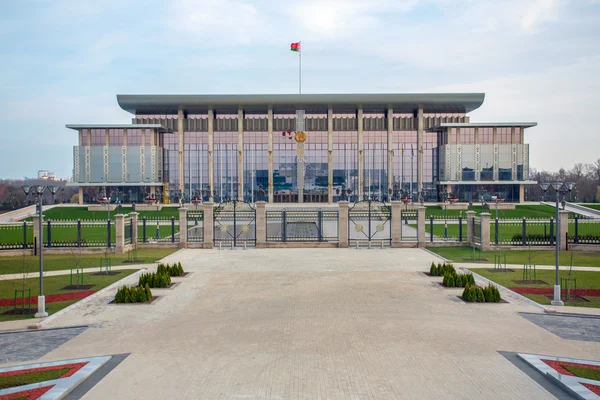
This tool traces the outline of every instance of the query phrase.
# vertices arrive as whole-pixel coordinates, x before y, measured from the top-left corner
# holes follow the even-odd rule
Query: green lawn
[[[515,210],[498,210],[498,219],[509,218],[520,218],[524,217],[529,218],[548,218],[557,214],[555,208],[545,205],[516,205]],[[443,207],[437,206],[426,206],[426,219],[431,215],[441,217],[445,216]],[[478,215],[485,211],[491,214],[494,219],[496,215],[496,210],[484,210],[482,206],[473,206],[472,210]],[[446,210],[446,215],[457,218],[462,213],[463,217],[466,217],[466,211],[456,210]]]
[[[536,278],[546,282],[546,284],[518,284],[514,281],[523,279],[522,270],[515,270],[515,272],[489,272],[488,269],[475,268],[470,270],[495,282],[507,288],[523,287],[542,288],[547,288],[552,289],[555,282],[555,270],[536,270]],[[577,279],[577,289],[600,289],[600,271],[572,271],[571,278]],[[594,296],[583,296],[590,302],[583,302],[567,301],[565,305],[574,306],[600,308],[600,297]],[[544,295],[524,294],[523,296],[527,297],[541,304],[550,305],[551,299]],[[565,268],[559,272],[559,278],[568,278],[568,270]]]
[[[99,220],[106,221],[108,212],[106,211],[88,211],[87,207],[62,207],[58,206],[44,212],[44,219],[59,220],[72,220],[76,221],[77,219],[86,220]],[[178,207],[169,207],[163,206],[159,213],[161,218],[168,218],[172,217],[179,218],[179,211]],[[113,221],[116,214],[128,214],[134,210],[130,207],[122,207],[110,212],[110,214]],[[137,211],[139,214],[138,218],[141,219],[145,217],[149,219],[155,219],[157,214],[156,211]],[[30,216],[27,220],[33,220]]]
[[[0,299],[14,299],[14,293],[15,289],[22,289],[25,281],[25,287],[31,289],[31,296],[37,297],[39,294],[39,280],[34,272],[29,278],[24,281],[23,279],[7,280],[0,281]],[[133,269],[116,271],[118,273],[114,275],[102,275],[84,274],[83,285],[93,284],[94,286],[88,290],[99,290],[137,271]],[[77,290],[62,290],[60,289],[70,284],[70,275],[62,275],[58,276],[44,277],[44,295],[71,293]],[[13,310],[13,306],[0,306],[0,321],[31,318],[34,315],[2,315],[7,311]],[[52,314],[79,300],[70,300],[61,302],[51,303],[47,303],[47,313]],[[35,301],[31,307],[36,307]]]
[[[471,260],[473,249],[470,247],[432,247],[427,249],[455,262],[494,263],[494,254],[500,254],[499,252],[489,251],[475,252],[475,261]],[[502,256],[506,256],[507,264],[513,264],[522,265],[528,263],[531,255],[531,263],[538,265],[554,265],[555,261],[555,252],[552,250],[525,250],[514,250],[502,252]],[[585,266],[600,267],[600,251],[596,252],[573,252],[573,266]],[[560,266],[566,266],[570,265],[571,252],[567,251],[560,251],[559,256]],[[481,253],[481,262],[478,258]]]
[[[65,270],[75,268],[76,260],[79,259],[79,268],[100,267],[100,259],[104,257],[104,254],[86,255],[79,255],[75,250],[73,254],[63,255],[44,255],[44,271]],[[22,273],[23,269],[32,273],[39,271],[39,258],[36,256],[4,256],[0,256],[0,274]],[[154,263],[178,250],[177,248],[137,248],[137,260],[144,260],[139,264],[148,263]],[[127,254],[109,254],[108,257],[111,261],[111,266],[122,265],[127,265],[122,262],[127,260]]]
[[[600,211],[600,203],[586,203],[588,204],[581,203],[580,205]]]
[[[600,370],[589,368],[582,366],[581,367],[577,366],[563,366],[563,368],[572,373],[576,376],[581,378],[595,380],[600,381]]]
[[[62,368],[53,370],[37,372],[26,373],[22,374],[5,376],[0,376],[0,389],[12,388],[13,387],[25,385],[42,382],[57,379],[69,372],[72,368]]]

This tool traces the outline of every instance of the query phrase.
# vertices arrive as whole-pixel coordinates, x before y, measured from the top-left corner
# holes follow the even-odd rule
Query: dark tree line
[[[8,210],[22,207],[34,203],[34,198],[32,195],[26,196],[22,188],[25,184],[25,180],[0,180],[0,209]],[[66,186],[67,181],[61,180],[45,180],[29,179],[26,184],[30,186],[39,184],[47,186],[53,185],[59,188],[55,195],[54,194],[54,203],[70,202],[73,195],[77,193],[77,188]],[[53,201],[52,195],[48,190],[44,192],[43,199],[44,204],[51,204]]]
[[[576,163],[569,171],[562,168],[556,172],[552,172],[541,170],[531,169],[529,179],[538,182],[566,181],[575,182],[576,186],[572,193],[566,196],[567,201],[587,203],[600,202],[600,158],[592,163]],[[539,185],[529,185],[526,191],[526,200],[531,201],[543,200],[543,194]],[[545,198],[551,200],[555,198],[554,190],[549,190]]]

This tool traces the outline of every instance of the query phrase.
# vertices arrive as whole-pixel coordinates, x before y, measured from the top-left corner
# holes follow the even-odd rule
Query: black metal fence
[[[418,226],[417,228],[418,220],[417,210],[401,210],[401,241],[418,241]]]
[[[430,242],[460,242],[467,241],[466,234],[466,219],[461,216],[456,217],[454,216],[447,217],[441,216],[433,216],[432,214],[426,222],[426,226],[425,228],[427,237]]]
[[[274,242],[335,242],[339,240],[339,214],[337,210],[295,209],[282,209],[280,210],[272,210],[266,211],[266,233],[267,241]]]
[[[573,244],[600,244],[600,218],[586,218],[577,216],[569,222],[568,239],[568,243]]]
[[[391,246],[391,226],[392,222],[391,213],[391,207],[382,202],[372,201],[363,201],[354,204],[349,210],[348,215],[348,236],[349,246],[353,247],[371,243],[372,242],[380,243],[386,246]]]
[[[490,241],[492,245],[503,246],[554,246],[556,239],[556,224],[554,218],[523,218],[521,219],[495,219],[491,221],[490,232]]]
[[[175,219],[174,217],[147,218],[145,217],[141,219],[141,229],[139,225],[138,227],[138,242],[145,243],[174,243],[179,241],[179,232],[180,228],[179,223],[179,219]],[[138,220],[138,225],[140,224]]]
[[[33,222],[25,222],[5,223],[0,224],[0,250],[6,250],[29,249],[33,248],[34,244],[33,237]]]
[[[221,203],[214,211],[213,231],[214,237],[214,244],[218,246],[234,247],[251,246],[256,246],[256,212],[254,208],[251,204],[234,200]]]
[[[188,242],[200,243],[204,241],[204,214],[202,210],[198,211],[187,211],[187,226],[186,233]]]

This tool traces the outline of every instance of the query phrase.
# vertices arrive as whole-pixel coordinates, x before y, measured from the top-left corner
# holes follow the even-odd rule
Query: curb
[[[424,247],[421,249],[434,256],[441,259],[445,262],[453,263],[452,260],[447,259],[442,256],[435,253]]]
[[[166,256],[154,263],[153,264],[163,263],[167,261],[164,261],[171,257],[176,255],[185,250],[187,250],[184,248],[182,248],[178,250],[177,251]]]
[[[79,301],[53,314],[38,323],[32,324],[27,326],[28,329],[40,329],[42,328],[57,317],[63,314],[88,302],[93,300],[107,292],[121,285],[122,285],[122,281],[135,277],[137,277],[142,273],[146,272],[147,268],[143,268],[126,277],[125,277],[118,281]]]
[[[517,298],[522,301],[528,304],[539,308],[545,312],[551,312],[548,308],[534,301],[511,290],[490,280],[490,279],[484,277],[472,271],[465,267],[460,267],[462,270],[472,274],[477,279],[486,282],[491,285],[496,287],[500,290],[505,292],[512,296]]]

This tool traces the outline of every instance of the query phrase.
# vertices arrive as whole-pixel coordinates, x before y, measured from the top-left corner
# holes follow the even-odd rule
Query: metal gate
[[[339,216],[337,210],[307,209],[302,209],[288,208],[290,209],[270,210],[266,211],[266,229],[267,241],[272,242],[319,242],[338,241],[338,222]]]
[[[236,200],[232,200],[220,204],[214,211],[214,241],[215,245],[221,245],[233,247],[256,246],[256,210],[248,203]]]
[[[349,210],[348,221],[348,234],[349,246],[359,246],[364,243],[370,245],[373,241],[375,245],[391,246],[391,207],[382,202],[368,200],[355,203]]]

